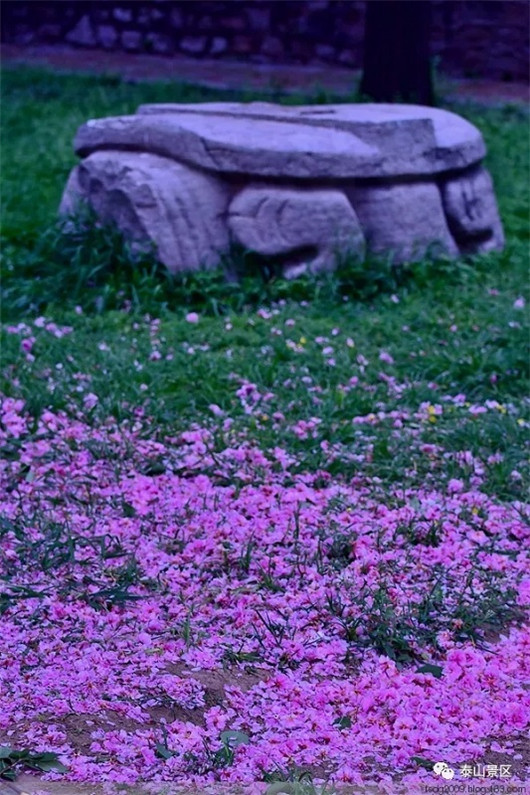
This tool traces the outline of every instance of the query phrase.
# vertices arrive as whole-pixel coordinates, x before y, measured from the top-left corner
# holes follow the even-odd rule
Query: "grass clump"
[[[291,282],[283,279],[279,270],[270,266],[266,259],[235,246],[221,261],[217,268],[173,275],[158,261],[154,249],[127,241],[116,227],[100,223],[91,208],[85,206],[69,219],[57,222],[46,229],[33,246],[23,248],[8,243],[4,250],[5,272],[2,292],[6,319],[15,320],[30,313],[40,314],[79,306],[87,314],[101,314],[111,310],[131,310],[137,313],[163,314],[185,308],[199,310],[210,316],[253,310],[264,304],[285,301],[320,301],[334,305],[349,300],[367,301],[403,288],[420,289],[434,282],[444,286],[461,283],[464,269],[471,271],[471,266],[442,259],[427,259],[420,263],[393,265],[390,259],[369,257],[362,261],[353,255],[342,256],[335,271],[318,275],[304,275]]]

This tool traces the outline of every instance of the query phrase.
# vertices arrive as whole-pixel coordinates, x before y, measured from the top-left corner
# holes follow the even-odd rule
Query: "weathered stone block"
[[[206,141],[222,141],[222,153],[230,151],[241,172],[269,176],[311,178],[384,178],[439,174],[453,169],[460,170],[482,160],[486,151],[482,137],[478,129],[456,114],[437,109],[406,105],[371,104],[282,107],[265,102],[253,102],[245,105],[234,103],[204,103],[200,105],[182,105],[162,104],[141,106],[136,117],[121,117],[120,125],[129,119],[127,136],[134,135],[134,128],[141,125],[138,115],[155,115],[160,117],[152,126],[167,139],[174,126],[195,131]],[[105,137],[112,135],[117,120],[109,119],[81,127],[76,140],[99,136],[107,126]],[[250,148],[255,155],[246,172],[245,153]],[[217,170],[224,170],[224,159],[217,164]],[[162,120],[164,114],[171,115],[172,121]],[[202,159],[196,163],[208,167],[206,160]],[[262,164],[261,155],[266,159],[267,165]],[[287,155],[291,162],[286,164]]]
[[[284,276],[293,277],[307,271],[315,273],[328,268],[337,252],[351,252],[362,258],[365,250],[364,236],[355,213],[344,194],[336,190],[317,190],[271,186],[249,186],[235,196],[229,208],[228,225],[235,240],[248,249],[266,256],[281,258]]]
[[[137,52],[141,50],[143,44],[142,35],[140,32],[133,30],[124,30],[121,35],[121,42],[124,50],[131,52]]]
[[[133,14],[131,8],[124,8],[118,7],[113,9],[113,18],[120,22],[127,23],[131,22],[133,18]]]
[[[232,240],[264,256],[274,257],[288,277],[334,267],[336,255],[351,252],[362,258],[365,248],[399,262],[438,253],[451,256],[502,248],[504,240],[491,180],[481,164],[486,149],[479,131],[459,116],[437,109],[405,105],[343,105],[287,107],[258,102],[249,104],[223,103],[141,106],[136,115],[89,121],[78,130],[74,148],[83,159],[67,185],[61,211],[68,212],[74,195],[88,200],[103,219],[112,220],[132,239],[153,240],[161,260],[172,272],[213,265]]]
[[[35,40],[36,36],[35,32],[31,31],[27,26],[23,25],[17,25],[15,29],[15,33],[13,37],[13,43],[20,45],[25,46],[32,43]]]
[[[448,178],[442,185],[442,194],[449,227],[464,251],[468,246],[471,250],[483,252],[504,247],[504,236],[495,199],[491,177],[483,167],[474,167],[458,176]]]
[[[181,50],[195,55],[203,53],[205,50],[207,42],[206,36],[184,36],[181,40],[179,45]]]
[[[409,261],[422,258],[427,252],[447,254],[454,256],[458,254],[458,250],[449,230],[443,207],[439,188],[433,180],[400,184],[358,186],[348,190],[348,196],[356,212],[365,234],[369,250],[377,254],[391,254],[396,261]]]
[[[93,32],[91,22],[88,14],[81,17],[81,18],[72,30],[67,34],[65,38],[68,43],[84,46],[94,46],[96,43],[96,39]]]
[[[210,47],[210,55],[219,55],[226,51],[228,44],[226,39],[218,36],[213,38]]]
[[[170,36],[160,33],[155,33],[151,32],[146,35],[146,48],[157,54],[166,55],[171,54],[174,50],[174,44]]]
[[[136,19],[137,24],[143,27],[148,28],[152,21],[156,21],[159,17],[152,13],[158,9],[152,9],[147,6],[142,6],[137,10]]]
[[[333,59],[336,53],[334,47],[330,45],[322,44],[318,44],[315,49],[316,56],[323,60],[328,60]]]
[[[112,25],[103,24],[96,27],[96,34],[98,43],[106,49],[111,49],[117,45],[118,35],[115,29]]]
[[[150,21],[154,22],[158,22],[166,17],[165,11],[157,8],[151,8],[150,11]]]
[[[154,243],[160,260],[172,273],[215,266],[229,245],[228,231],[223,217],[226,213],[231,193],[225,185],[214,177],[152,154],[135,152],[101,151],[92,154],[81,162],[72,172],[61,203],[60,212],[64,216],[73,213],[80,199],[87,201],[103,222],[112,222],[130,239],[140,245]]]

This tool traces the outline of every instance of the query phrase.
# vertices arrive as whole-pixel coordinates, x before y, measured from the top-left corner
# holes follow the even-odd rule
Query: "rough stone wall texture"
[[[42,1],[2,0],[1,41],[24,45],[53,44],[148,53],[171,56],[177,53],[193,57],[242,59],[260,63],[302,63],[323,62],[357,68],[362,64],[365,3],[354,0],[224,0],[188,0],[184,2],[127,0],[103,0],[88,2],[81,0]],[[442,72],[467,77],[483,77],[511,81],[529,81],[529,54],[530,5],[527,0],[433,0],[432,51]]]

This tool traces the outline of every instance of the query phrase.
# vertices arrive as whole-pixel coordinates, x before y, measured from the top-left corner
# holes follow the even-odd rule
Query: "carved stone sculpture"
[[[70,175],[59,211],[64,215],[72,213],[80,199],[88,202],[103,221],[112,221],[133,241],[154,243],[160,259],[172,273],[215,266],[233,242],[280,262],[287,277],[334,268],[338,256],[349,252],[361,258],[369,251],[391,257],[397,263],[421,257],[430,252],[454,256],[503,248],[504,240],[491,179],[481,164],[486,151],[480,131],[459,116],[437,109],[406,105],[373,104],[288,107],[256,102],[248,104],[142,105],[135,115],[87,121],[76,134],[75,149],[82,159]]]

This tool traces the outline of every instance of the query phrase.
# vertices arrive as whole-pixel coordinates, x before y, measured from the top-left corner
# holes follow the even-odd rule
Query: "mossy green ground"
[[[113,231],[90,228],[63,236],[55,226],[58,203],[70,169],[77,162],[71,144],[77,127],[91,117],[131,113],[142,102],[250,99],[255,97],[170,84],[128,84],[115,77],[79,77],[20,68],[3,71],[2,155],[3,201],[3,305],[2,392],[24,399],[36,415],[46,407],[69,410],[82,405],[88,391],[99,400],[86,414],[97,424],[110,414],[126,418],[134,407],[143,406],[158,433],[212,421],[212,405],[234,420],[233,428],[268,448],[279,445],[298,455],[301,469],[325,467],[332,472],[409,483],[473,476],[478,460],[484,468],[482,488],[504,500],[523,496],[527,453],[528,337],[527,327],[528,285],[528,115],[520,108],[486,109],[470,106],[456,109],[483,131],[489,152],[486,165],[493,175],[507,239],[506,250],[470,260],[423,262],[396,271],[383,262],[345,263],[333,277],[287,283],[275,278],[266,281],[254,262],[246,262],[252,272],[239,285],[227,284],[222,271],[177,280],[168,278],[149,255],[135,262]],[[249,410],[235,393],[246,380],[271,397]],[[74,329],[61,338],[32,323],[39,316]],[[35,338],[29,358],[20,347],[29,331],[12,332],[19,323],[25,323]],[[308,431],[291,429],[311,417],[321,420]],[[194,325],[184,319],[191,310],[200,316]],[[289,103],[316,99],[307,97],[288,97]],[[245,265],[244,254],[235,251],[238,266]],[[396,423],[395,411],[410,415]],[[375,416],[353,425],[353,417]],[[466,398],[455,403],[446,399],[461,394]],[[83,389],[80,374],[91,379]]]

